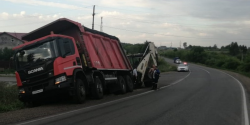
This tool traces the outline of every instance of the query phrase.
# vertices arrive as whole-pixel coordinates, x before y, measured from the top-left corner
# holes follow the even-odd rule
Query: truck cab
[[[71,37],[60,35],[50,35],[45,37],[44,37],[37,40],[26,43],[22,46],[14,48],[16,51],[14,58],[15,64],[16,64],[16,68],[17,84],[19,88],[19,99],[22,101],[28,101],[31,97],[31,95],[33,99],[37,95],[39,95],[45,91],[47,91],[46,93],[55,91],[56,90],[63,90],[64,88],[69,89],[69,88],[73,82],[73,71],[77,69],[82,70],[82,67],[78,52],[76,48],[75,42],[73,38]]]

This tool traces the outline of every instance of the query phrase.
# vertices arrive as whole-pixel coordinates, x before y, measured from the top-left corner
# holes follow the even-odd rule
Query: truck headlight
[[[66,77],[67,76],[62,75],[64,76],[61,76],[55,79],[55,84],[58,84],[67,80]]]
[[[23,89],[19,89],[19,93],[24,94],[25,94],[25,90],[22,88]]]

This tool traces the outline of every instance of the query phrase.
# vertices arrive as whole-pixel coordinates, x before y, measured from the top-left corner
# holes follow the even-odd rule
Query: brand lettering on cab
[[[31,70],[28,71],[28,74],[30,74],[44,70],[43,69],[43,67],[41,67]]]

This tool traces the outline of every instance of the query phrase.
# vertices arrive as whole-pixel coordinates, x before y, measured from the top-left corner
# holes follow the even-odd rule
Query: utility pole
[[[95,4],[93,7],[93,12],[92,17],[93,15],[92,26],[93,31],[94,29],[94,22],[95,10]]]
[[[101,22],[100,31],[103,32],[103,22],[102,21],[103,17],[101,17]]]

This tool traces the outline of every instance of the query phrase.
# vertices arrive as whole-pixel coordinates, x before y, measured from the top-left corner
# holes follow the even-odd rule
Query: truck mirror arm
[[[65,58],[69,53],[70,55],[70,52],[66,52],[63,56],[62,54],[62,58]]]

